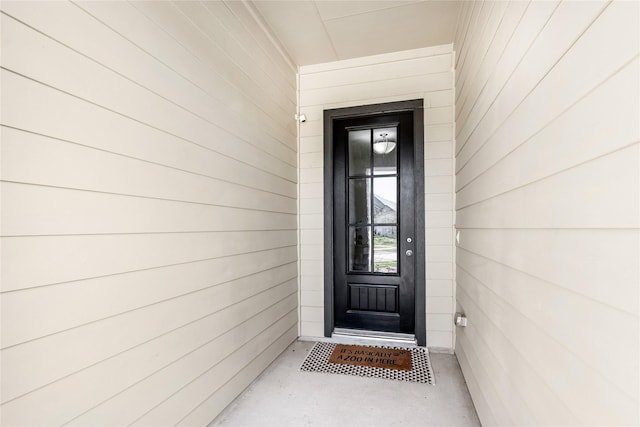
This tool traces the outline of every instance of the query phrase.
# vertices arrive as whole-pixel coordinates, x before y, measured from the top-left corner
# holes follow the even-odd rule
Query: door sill
[[[404,346],[416,346],[417,342],[414,335],[410,334],[395,333],[389,332],[361,330],[357,329],[335,328],[332,334],[332,338],[337,342],[348,344],[370,344]]]

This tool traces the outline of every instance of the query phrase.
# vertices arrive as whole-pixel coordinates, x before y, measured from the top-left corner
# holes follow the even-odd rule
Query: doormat
[[[329,363],[340,364],[344,364],[382,368],[406,370],[410,371],[412,368],[411,352],[409,350],[390,348],[380,348],[361,346],[337,344],[334,349],[329,359]]]
[[[373,346],[356,346],[317,342],[305,359],[300,369],[302,371],[353,375],[423,383],[435,385],[435,379],[430,363],[427,348],[417,347],[408,348]]]

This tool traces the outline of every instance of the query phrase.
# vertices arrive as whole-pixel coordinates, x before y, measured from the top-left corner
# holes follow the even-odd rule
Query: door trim
[[[424,119],[423,98],[403,101],[324,110],[323,134],[324,162],[323,173],[324,197],[324,337],[331,337],[334,330],[334,277],[333,260],[334,256],[333,245],[333,207],[334,203],[333,192],[334,169],[333,164],[334,155],[333,148],[333,125],[335,120],[362,117],[386,113],[403,112],[411,111],[413,115],[414,155],[414,172],[415,180],[414,189],[415,211],[415,252],[416,256],[414,297],[415,301],[415,336],[418,346],[426,346],[426,338],[425,239],[424,150]]]

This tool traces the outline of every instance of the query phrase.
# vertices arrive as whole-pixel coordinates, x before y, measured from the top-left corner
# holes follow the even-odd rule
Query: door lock
[[[408,250],[405,252],[406,256],[411,257],[413,255],[413,251],[412,250]]]

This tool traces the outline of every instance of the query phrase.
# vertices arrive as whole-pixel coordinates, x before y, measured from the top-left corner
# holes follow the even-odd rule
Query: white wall
[[[456,352],[483,425],[639,425],[639,258],[640,187],[639,164],[639,2],[465,2],[456,35],[456,222],[461,235],[457,253],[457,307],[468,315],[469,326],[457,332]]]
[[[453,305],[453,65],[452,45],[434,47],[301,67],[299,71],[300,112],[306,114],[308,120],[300,125],[300,156],[301,336],[323,337],[324,313],[323,284],[323,111],[327,109],[424,98],[425,116],[425,170],[426,238],[426,312],[427,346],[448,349],[453,349],[452,315]]]
[[[42,424],[127,425],[207,424],[297,336],[297,138],[293,117],[296,107],[296,70],[284,60],[241,2],[140,2],[66,3],[2,2],[2,135],[2,340],[1,425]]]

